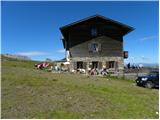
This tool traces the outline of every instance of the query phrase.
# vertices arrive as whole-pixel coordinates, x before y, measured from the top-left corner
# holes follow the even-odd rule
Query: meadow
[[[52,118],[56,119],[63,118],[79,118],[84,119],[82,118],[90,119],[88,118],[97,119],[110,119],[117,118],[121,119],[138,118],[140,119],[153,118],[153,119],[158,118],[157,112],[159,111],[159,89],[148,89],[141,87],[136,86],[134,81],[121,78],[111,77],[107,77],[91,76],[89,77],[85,75],[65,73],[54,73],[38,70],[34,68],[34,64],[38,61],[27,61],[11,59],[3,57],[1,59],[2,63],[1,70],[1,118],[40,118]]]

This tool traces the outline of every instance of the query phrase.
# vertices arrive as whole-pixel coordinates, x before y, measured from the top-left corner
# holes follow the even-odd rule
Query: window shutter
[[[87,69],[86,68],[87,63],[85,62],[83,62],[83,69]]]
[[[89,42],[88,47],[89,52],[91,52],[92,51],[91,46],[91,42],[90,44]]]
[[[118,62],[116,60],[115,64],[115,68],[117,71],[118,67]]]
[[[74,70],[78,69],[77,68],[77,62],[74,62],[73,66],[74,64]]]
[[[98,68],[101,69],[102,69],[102,62],[99,62],[98,64]]]
[[[99,42],[98,47],[98,51],[101,51],[101,44]]]

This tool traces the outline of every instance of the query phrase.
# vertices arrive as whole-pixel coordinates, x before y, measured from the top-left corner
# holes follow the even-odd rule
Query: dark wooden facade
[[[119,41],[105,36],[101,36],[101,37],[96,38],[89,40],[91,41],[86,41],[71,48],[69,50],[72,57],[105,57],[103,56],[112,57],[119,57],[117,56],[121,57],[123,53],[123,45],[122,41]],[[97,43],[99,47],[100,47],[98,52],[94,52],[90,51],[90,44],[92,44],[93,43]]]
[[[118,22],[99,15],[95,15],[81,20],[65,26],[60,28],[62,34],[64,38],[62,41],[65,49],[70,52],[71,69],[75,69],[81,66],[81,68],[87,69],[87,67],[91,64],[97,68],[101,69],[103,65],[104,66],[111,68],[112,68],[112,63],[114,63],[114,68],[119,69],[123,69],[123,60],[124,56],[123,49],[123,36],[133,30],[133,28],[131,27]],[[94,63],[96,62],[97,64]]]

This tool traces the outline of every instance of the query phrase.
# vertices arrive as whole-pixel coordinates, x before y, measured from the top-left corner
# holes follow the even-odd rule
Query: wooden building
[[[64,26],[60,28],[61,34],[62,32],[63,40],[62,38],[63,45],[69,56],[68,60],[70,61],[70,69],[76,69],[81,68],[86,69],[91,68],[95,68],[99,69],[106,68],[112,71],[121,72],[123,72],[124,66],[124,58],[128,57],[128,52],[124,52],[123,49],[123,36],[132,31],[134,29],[133,28],[129,26],[113,20],[100,15],[94,15],[70,24]]]

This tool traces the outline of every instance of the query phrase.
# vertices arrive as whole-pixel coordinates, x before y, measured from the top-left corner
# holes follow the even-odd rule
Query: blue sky
[[[73,22],[84,18],[92,15],[99,14],[118,21],[131,26],[135,28],[135,30],[124,37],[124,50],[129,51],[129,58],[124,62],[132,62],[137,63],[141,62],[146,63],[158,63],[158,48],[159,44],[158,39],[158,2],[154,1],[150,2],[143,2],[145,1],[137,2],[112,2],[114,1],[106,2],[108,1],[96,2],[72,2],[58,2],[54,1],[46,2],[34,2],[32,1],[28,2],[24,2],[2,2],[2,46],[1,52],[6,53],[23,55],[27,55],[36,60],[45,60],[46,58],[50,58],[54,60],[61,59],[65,56],[62,43],[60,39],[61,35],[59,28],[60,27]]]

